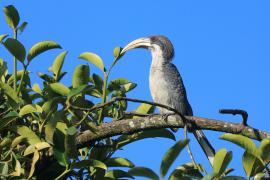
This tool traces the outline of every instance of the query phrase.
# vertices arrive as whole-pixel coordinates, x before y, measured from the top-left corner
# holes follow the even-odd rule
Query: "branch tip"
[[[238,115],[238,114],[242,116],[242,125],[247,126],[248,126],[247,123],[248,115],[247,111],[239,109],[221,109],[218,111],[222,114],[227,114]]]

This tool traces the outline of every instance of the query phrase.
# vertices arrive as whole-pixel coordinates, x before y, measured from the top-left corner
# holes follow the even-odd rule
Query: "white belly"
[[[173,91],[172,93],[172,87],[170,87],[170,82],[166,81],[168,80],[164,78],[164,75],[162,71],[156,70],[151,70],[149,80],[149,84],[151,95],[154,101],[154,102],[163,104],[171,107],[174,108],[171,100],[174,93]],[[168,110],[161,108],[159,108],[161,113],[165,113],[169,112]]]

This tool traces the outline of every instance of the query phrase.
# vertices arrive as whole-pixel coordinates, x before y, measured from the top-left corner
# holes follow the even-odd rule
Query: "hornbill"
[[[154,102],[163,104],[171,107],[177,110],[181,115],[186,116],[192,116],[193,112],[191,107],[188,101],[186,91],[181,75],[176,67],[172,62],[174,55],[174,48],[171,42],[167,37],[158,35],[159,36],[152,36],[144,38],[140,38],[135,40],[131,42],[122,49],[121,53],[123,54],[127,51],[131,49],[138,48],[144,48],[150,50],[152,57],[152,61],[150,70],[149,83],[151,94]],[[194,130],[193,133],[203,150],[212,165],[214,160],[215,152],[214,148],[211,145],[204,134],[201,130]],[[173,113],[168,110],[163,108],[159,108],[161,114]]]

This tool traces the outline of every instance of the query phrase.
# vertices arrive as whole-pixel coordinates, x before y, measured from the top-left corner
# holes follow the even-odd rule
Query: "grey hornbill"
[[[150,50],[152,55],[152,61],[150,70],[149,83],[151,94],[154,102],[163,104],[171,107],[175,109],[184,116],[192,116],[193,112],[191,107],[188,101],[184,84],[180,74],[175,65],[171,63],[174,56],[174,49],[172,44],[169,39],[163,36],[149,36],[151,37],[141,38],[133,41],[124,47],[121,52],[122,54],[131,49],[138,48],[144,48]],[[193,133],[206,155],[212,166],[215,153],[215,151],[201,130],[194,130]],[[172,113],[172,112],[168,110],[163,108],[159,108],[161,114]]]

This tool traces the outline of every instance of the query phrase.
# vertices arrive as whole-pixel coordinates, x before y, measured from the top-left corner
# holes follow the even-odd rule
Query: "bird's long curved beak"
[[[141,38],[137,39],[133,41],[128,44],[122,49],[121,54],[123,54],[127,51],[131,49],[138,48],[148,48],[152,45],[151,44],[150,38]]]

